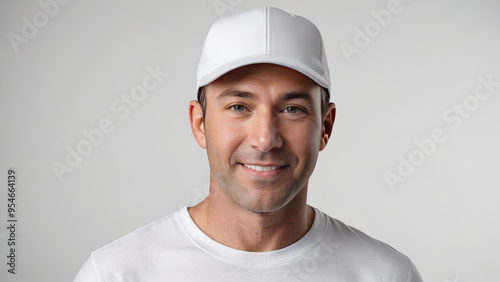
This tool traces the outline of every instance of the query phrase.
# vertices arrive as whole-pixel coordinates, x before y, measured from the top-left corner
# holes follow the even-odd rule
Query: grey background
[[[0,218],[7,227],[7,169],[13,167],[18,171],[17,202],[17,275],[8,274],[6,265],[8,229],[0,228],[0,281],[71,281],[90,253],[139,227],[201,200],[207,192],[209,170],[205,152],[197,146],[189,128],[187,112],[189,101],[195,98],[195,75],[204,37],[212,22],[223,15],[269,4],[306,17],[317,24],[324,37],[333,81],[332,100],[337,104],[338,114],[331,142],[322,153],[311,181],[308,203],[390,245],[412,258],[426,281],[498,281],[500,224],[499,129],[500,86],[493,87],[489,97],[474,104],[473,95],[481,77],[500,83],[500,2],[491,0],[469,1],[400,0],[398,13],[391,16],[390,23],[373,32],[368,44],[350,57],[345,56],[339,46],[344,43],[355,46],[356,27],[363,30],[375,21],[371,11],[387,10],[388,1],[260,1],[238,0],[178,1],[83,1],[51,2],[52,16],[43,17],[44,10],[38,1],[2,1],[0,5],[0,175]],[[71,172],[64,173],[60,182],[53,168],[54,161],[66,165],[67,146],[75,150],[86,138],[82,131],[95,129],[105,117],[115,126]],[[170,74],[123,119],[110,108],[114,101],[143,83],[147,66]],[[408,177],[391,188],[384,176],[387,171],[397,173],[401,160],[420,155],[415,140],[431,139],[433,130],[441,128],[447,139],[432,150]],[[26,38],[23,34],[23,17],[33,24],[33,15],[40,26]],[[469,103],[466,119],[448,111],[465,101]],[[16,47],[11,42],[12,32],[26,39]],[[442,118],[447,113],[456,119],[453,123]]]

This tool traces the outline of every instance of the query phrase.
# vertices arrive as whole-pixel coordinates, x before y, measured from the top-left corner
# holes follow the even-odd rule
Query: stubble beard
[[[237,170],[244,169],[237,161],[231,161],[229,169],[227,173],[222,169],[218,169],[212,170],[213,175],[218,185],[223,191],[232,201],[236,205],[245,210],[257,213],[263,213],[276,211],[282,208],[290,202],[303,188],[307,181],[300,181],[291,175],[287,180],[282,180],[284,176],[280,176],[280,179],[253,179],[246,187],[238,177]],[[292,169],[290,166],[284,169]],[[302,175],[301,179],[307,177]],[[308,173],[304,171],[303,173]]]

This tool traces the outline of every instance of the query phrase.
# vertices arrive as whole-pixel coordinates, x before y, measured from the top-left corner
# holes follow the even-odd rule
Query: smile
[[[256,171],[271,171],[279,169],[282,166],[262,166],[256,165],[242,164],[246,167]]]

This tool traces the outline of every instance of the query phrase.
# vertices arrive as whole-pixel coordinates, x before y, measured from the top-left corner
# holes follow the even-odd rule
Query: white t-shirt
[[[75,278],[74,282],[146,281],[150,282],[163,281],[282,281],[337,281],[354,282],[358,281],[377,282],[381,281],[392,282],[418,282],[423,281],[411,260],[388,245],[372,238],[363,233],[336,220],[315,209],[315,217],[312,227],[300,240],[285,248],[267,252],[248,252],[230,248],[211,239],[196,226],[186,207],[179,211],[135,231],[92,253]]]

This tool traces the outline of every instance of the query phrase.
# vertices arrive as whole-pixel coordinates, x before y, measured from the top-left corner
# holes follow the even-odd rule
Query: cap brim
[[[286,57],[281,57],[273,56],[265,54],[266,55],[260,55],[247,57],[236,60],[229,63],[221,66],[204,76],[200,78],[197,84],[197,88],[207,85],[218,79],[218,78],[231,71],[241,67],[253,64],[266,63],[275,64],[290,68],[295,70],[305,75],[314,81],[319,85],[324,88],[329,88],[329,84],[324,77],[316,72],[311,68],[306,65],[299,62]]]

